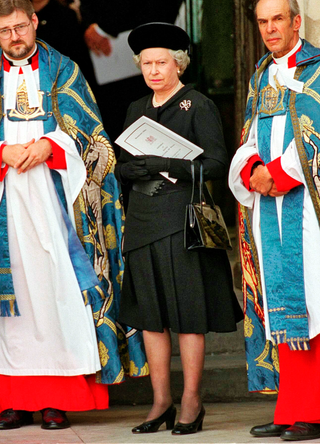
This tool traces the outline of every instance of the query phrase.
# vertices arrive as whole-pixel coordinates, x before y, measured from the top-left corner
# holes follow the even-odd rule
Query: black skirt
[[[236,323],[243,319],[243,314],[233,289],[232,276],[228,258],[225,250],[206,249],[187,251],[183,244],[183,230],[146,246],[127,252],[125,256],[125,267],[120,308],[119,322],[140,330],[160,332],[166,327],[177,333],[206,333],[210,331],[221,332],[230,332],[236,330]]]

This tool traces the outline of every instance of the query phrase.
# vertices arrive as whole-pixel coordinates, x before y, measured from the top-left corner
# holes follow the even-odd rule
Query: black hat
[[[129,34],[128,39],[129,45],[135,54],[139,54],[143,49],[159,47],[175,50],[187,50],[190,43],[189,35],[181,28],[170,23],[158,22],[152,22],[150,23],[144,24],[137,27]]]

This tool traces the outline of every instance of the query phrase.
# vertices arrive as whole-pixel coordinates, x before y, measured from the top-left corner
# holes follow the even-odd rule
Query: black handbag
[[[187,205],[186,210],[184,236],[184,244],[186,249],[191,250],[198,248],[210,248],[230,250],[232,249],[230,238],[228,231],[219,206],[215,205],[212,197],[206,186],[206,193],[209,197],[211,201],[211,204],[207,203],[205,199],[205,195],[203,191],[203,165],[200,166],[200,184],[199,203],[194,203],[195,178],[194,163],[191,161],[192,185],[192,191],[191,202]]]

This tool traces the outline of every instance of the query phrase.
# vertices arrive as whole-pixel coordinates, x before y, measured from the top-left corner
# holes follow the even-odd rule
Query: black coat
[[[233,290],[232,276],[229,261],[225,250],[210,249],[186,250],[183,244],[183,234],[186,205],[191,201],[191,179],[190,160],[170,159],[169,174],[179,180],[174,184],[165,179],[165,184],[157,194],[150,196],[134,190],[130,190],[124,237],[124,249],[126,260],[120,308],[119,321],[138,329],[161,332],[167,327],[178,333],[205,333],[209,331],[225,332],[236,330],[236,324],[244,317]],[[215,180],[224,176],[227,172],[228,160],[218,110],[212,101],[187,85],[161,107],[153,108],[150,95],[130,105],[125,124],[126,128],[144,114],[201,147],[204,151],[195,162],[198,172],[201,159],[204,167],[205,180]],[[122,149],[116,170],[116,177],[121,180],[121,166],[132,159],[131,155]],[[188,110],[182,105],[185,100],[191,102],[191,106]],[[151,179],[158,179],[160,175],[151,177]]]
[[[140,117],[144,115],[163,125],[202,148],[204,151],[199,158],[202,162],[204,169],[204,180],[214,180],[222,178],[227,172],[228,164],[228,157],[224,142],[219,112],[213,102],[202,94],[193,89],[192,85],[186,85],[165,104],[157,109],[152,106],[152,95],[147,96],[131,104],[128,110],[125,125],[125,129]],[[152,197],[131,190],[129,196],[129,202],[126,219],[124,251],[128,251],[142,246],[184,229],[185,210],[186,206],[190,201],[191,193],[191,177],[190,160],[173,159],[169,170],[170,176],[178,179],[175,185],[165,179],[165,184],[160,193]],[[123,163],[132,160],[133,156],[124,150],[121,151],[115,173],[117,178],[121,181],[120,170]],[[184,100],[191,101],[191,107],[187,110],[180,105]],[[196,170],[199,171],[200,161],[195,161]],[[151,179],[161,178],[161,175]]]

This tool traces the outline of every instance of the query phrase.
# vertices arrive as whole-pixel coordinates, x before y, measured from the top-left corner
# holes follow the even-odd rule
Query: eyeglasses
[[[12,28],[1,29],[0,32],[0,39],[6,40],[10,38],[12,35],[13,30],[18,36],[23,36],[27,34],[29,25],[30,25],[30,21],[28,24],[24,24],[18,25]]]

